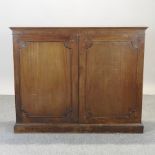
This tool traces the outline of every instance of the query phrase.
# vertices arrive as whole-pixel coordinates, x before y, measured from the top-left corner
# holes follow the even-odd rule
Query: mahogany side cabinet
[[[29,132],[101,132],[143,133],[143,126],[141,122],[142,108],[142,96],[143,74],[144,40],[146,27],[11,27],[13,35],[14,68],[15,80],[15,94],[16,116],[16,123],[13,130],[17,133]]]

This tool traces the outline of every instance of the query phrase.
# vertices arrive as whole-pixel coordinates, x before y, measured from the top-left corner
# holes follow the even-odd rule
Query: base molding
[[[37,133],[35,132],[42,133],[70,133],[68,132],[77,133],[143,133],[143,124],[139,123],[141,124],[42,124],[38,123],[28,124],[20,124],[16,123],[14,127],[14,132],[17,133]]]

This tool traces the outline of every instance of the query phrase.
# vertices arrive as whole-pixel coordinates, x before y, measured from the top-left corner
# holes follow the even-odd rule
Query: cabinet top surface
[[[148,27],[143,26],[141,27],[10,27],[11,30],[24,30],[39,29],[147,29]]]

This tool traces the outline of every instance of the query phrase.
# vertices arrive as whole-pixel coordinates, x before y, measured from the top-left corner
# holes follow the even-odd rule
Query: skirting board
[[[109,125],[103,124],[15,124],[14,128],[14,132],[17,133],[29,133],[38,132],[43,133],[47,132],[54,133],[67,133],[71,132],[76,133],[143,133],[143,128],[144,128],[142,124],[113,124]]]

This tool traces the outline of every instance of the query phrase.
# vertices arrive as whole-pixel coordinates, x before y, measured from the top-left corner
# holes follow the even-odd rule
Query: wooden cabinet
[[[145,27],[135,27],[91,28],[36,28],[12,27],[13,35],[14,57],[15,81],[16,118],[15,132],[143,132],[143,126],[141,122],[142,100],[143,63],[144,51],[144,41]]]

